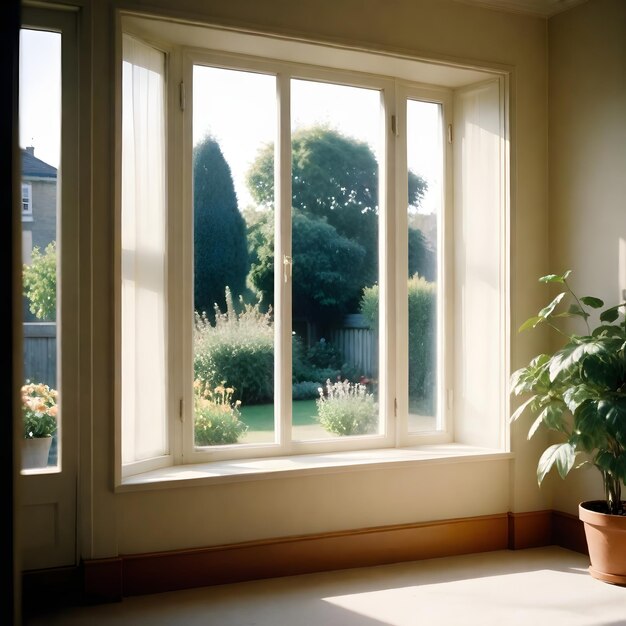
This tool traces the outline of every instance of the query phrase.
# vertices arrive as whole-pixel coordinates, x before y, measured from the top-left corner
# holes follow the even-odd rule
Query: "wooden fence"
[[[364,375],[373,378],[378,378],[378,340],[377,333],[369,328],[363,316],[358,313],[345,316],[342,328],[332,331],[331,335],[333,345],[340,350],[346,363],[354,367]]]
[[[24,379],[34,382],[40,382],[56,388],[57,384],[57,360],[56,323],[35,322],[23,324],[24,336],[24,354],[23,371]],[[342,328],[332,331],[331,335],[333,345],[340,350],[344,358],[345,362],[357,369],[365,376],[377,378],[378,374],[378,338],[376,333],[368,327],[362,315],[358,314],[352,314],[345,317]]]
[[[43,383],[55,388],[57,387],[57,357],[56,324],[45,322],[23,323],[23,351],[24,355],[23,368],[23,378],[32,382]]]

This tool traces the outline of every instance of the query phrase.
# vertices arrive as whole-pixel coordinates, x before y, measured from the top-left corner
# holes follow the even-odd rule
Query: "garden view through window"
[[[59,379],[57,369],[60,346],[57,340],[57,329],[60,322],[57,304],[57,255],[61,252],[57,243],[57,226],[59,213],[58,188],[61,130],[61,33],[23,28],[20,33],[20,72],[19,97],[21,176],[22,200],[21,204],[23,312],[23,359],[22,414],[23,422],[22,469],[32,473],[50,468],[59,468],[61,459]]]
[[[438,305],[437,287],[438,265],[438,234],[440,227],[438,223],[443,201],[443,162],[441,104],[408,99],[407,104],[407,154],[409,189],[408,214],[408,379],[409,411],[409,432],[433,431],[442,428],[437,419],[437,360],[438,343],[437,339]],[[415,172],[423,172],[422,176],[416,176]]]
[[[383,107],[381,90],[294,78],[290,79],[291,191],[290,254],[275,260],[275,171],[277,127],[277,76],[194,64],[193,69],[193,269],[194,329],[193,335],[194,443],[196,447],[278,443],[280,416],[275,414],[276,375],[275,354],[281,340],[275,313],[274,291],[277,279],[290,285],[292,306],[289,320],[291,337],[290,405],[292,441],[309,442],[382,434],[386,427],[379,404],[379,241],[381,206],[379,195]],[[438,221],[442,211],[443,167],[440,104],[407,100],[409,433],[439,429],[437,414]]]

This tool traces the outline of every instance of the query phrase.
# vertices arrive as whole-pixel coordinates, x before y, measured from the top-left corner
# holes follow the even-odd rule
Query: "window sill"
[[[379,469],[394,469],[413,466],[417,464],[458,463],[508,459],[513,457],[512,453],[499,450],[458,444],[438,444],[403,448],[379,449],[254,459],[243,459],[174,466],[158,469],[128,477],[116,488],[117,492],[152,490],[168,488],[187,487],[283,478],[296,476],[337,473]]]

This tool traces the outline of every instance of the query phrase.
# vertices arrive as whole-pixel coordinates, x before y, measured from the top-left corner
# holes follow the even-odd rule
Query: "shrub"
[[[408,327],[409,335],[408,339],[410,348],[409,353],[409,397],[432,398],[436,374],[436,285],[416,275],[409,280],[408,287]]]
[[[200,381],[195,381],[194,388],[195,394],[195,411],[194,424],[195,444],[199,446],[220,445],[237,443],[238,439],[247,431],[248,426],[240,420],[241,415],[239,410],[240,400],[233,402],[232,398],[234,389],[221,385],[212,390],[203,386]]]
[[[292,384],[292,400],[304,400],[317,398],[319,395],[320,382],[310,381],[303,381]]]
[[[306,352],[307,359],[311,365],[317,368],[338,369],[342,367],[342,357],[341,353],[334,345],[322,338],[319,341],[310,346]]]
[[[300,337],[294,334],[292,342],[292,379],[294,383],[309,381],[317,381],[317,387],[322,386],[324,380],[342,380],[346,378],[357,380],[358,376],[355,372],[354,368],[350,368],[347,364],[342,364],[341,353],[331,344],[323,340],[306,349]],[[315,398],[318,395],[316,391]]]
[[[260,301],[253,305],[245,304],[240,298],[240,312],[236,311],[230,290],[226,287],[226,312],[221,312],[219,307],[215,306],[215,321],[214,325],[204,314],[196,313],[194,344],[194,375],[207,389],[214,389],[222,384],[234,390],[233,395],[235,399],[247,404],[261,403],[272,399],[273,393],[274,334],[270,308],[267,312],[261,312]]]
[[[373,395],[367,392],[366,386],[359,383],[352,383],[346,380],[332,383],[327,379],[325,389],[318,388],[319,396],[317,403],[317,417],[320,423],[327,431],[343,436],[369,434],[375,432],[378,422],[378,406]]]
[[[36,245],[32,251],[32,260],[30,265],[26,264],[23,267],[23,291],[29,302],[29,311],[40,320],[54,321],[56,314],[56,242],[54,241],[47,245],[43,254]]]
[[[409,394],[412,399],[425,399],[432,403],[436,371],[436,284],[414,274],[408,281],[408,331],[409,357]],[[364,288],[360,309],[373,328],[378,326],[378,300],[379,296],[378,285]]]

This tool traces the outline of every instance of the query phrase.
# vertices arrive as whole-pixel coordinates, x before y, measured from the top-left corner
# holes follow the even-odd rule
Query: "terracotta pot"
[[[40,438],[26,438],[22,439],[22,469],[45,468],[48,464],[48,457],[52,441],[52,437],[44,437]]]
[[[589,551],[590,563],[589,572],[594,578],[609,583],[626,586],[626,516],[603,513],[597,511],[602,509],[603,501],[585,501],[579,504],[579,518],[584,524],[585,534]]]

